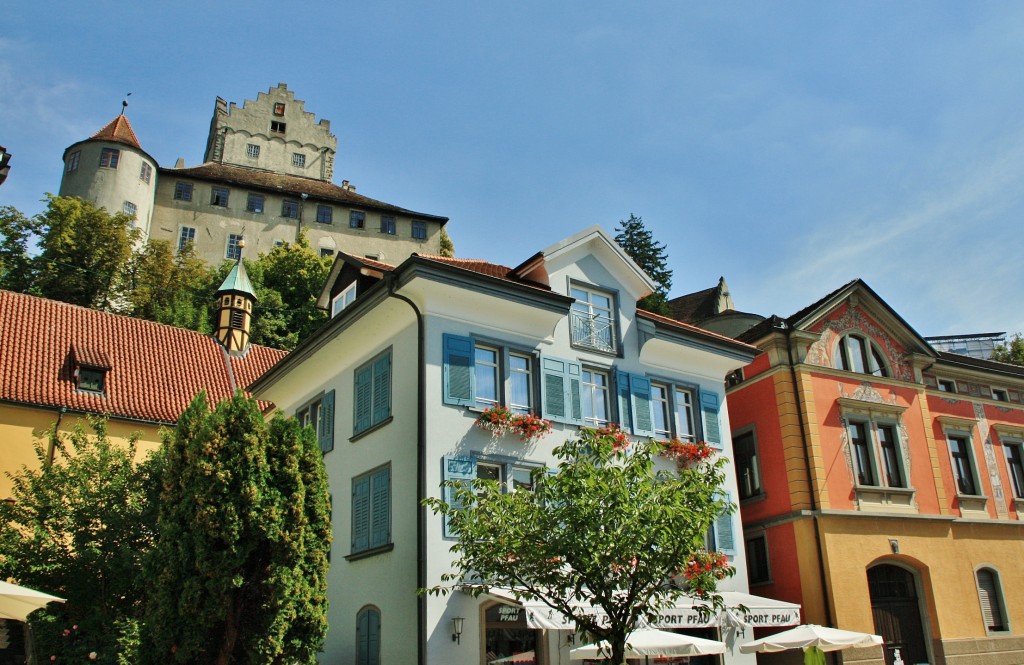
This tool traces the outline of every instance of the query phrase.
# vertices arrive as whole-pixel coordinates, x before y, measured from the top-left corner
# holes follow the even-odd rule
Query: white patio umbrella
[[[680,656],[721,654],[725,652],[725,643],[647,627],[635,630],[627,636],[624,657],[633,658],[656,656]],[[611,655],[610,646],[606,641],[579,647],[570,651],[570,659],[577,660],[607,657]]]
[[[6,582],[0,580],[0,619],[10,619],[24,622],[31,612],[44,606],[51,602],[66,602],[61,598]]]
[[[499,664],[520,663],[527,664],[536,662],[535,650],[530,650],[489,661],[490,665]]]
[[[738,650],[742,653],[770,653],[793,649],[807,649],[815,646],[822,651],[828,651],[875,646],[883,644],[883,638],[878,635],[806,624],[741,645]]]

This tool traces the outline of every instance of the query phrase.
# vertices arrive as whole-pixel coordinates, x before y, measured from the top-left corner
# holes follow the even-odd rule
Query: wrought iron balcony
[[[616,352],[616,339],[613,321],[606,316],[594,315],[583,312],[573,311],[570,318],[571,326],[571,337],[574,344],[608,352]]]

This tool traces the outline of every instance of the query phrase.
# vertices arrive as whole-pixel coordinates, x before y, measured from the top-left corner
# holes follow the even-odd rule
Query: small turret
[[[249,345],[253,306],[256,301],[256,295],[240,257],[217,291],[218,309],[215,337],[230,354],[243,355],[247,350]]]

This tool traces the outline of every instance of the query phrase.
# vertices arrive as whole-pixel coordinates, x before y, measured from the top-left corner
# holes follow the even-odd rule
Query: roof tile
[[[142,150],[141,145],[129,122],[127,117],[122,114],[116,117],[91,137],[92,140],[102,140],[120,143]]]

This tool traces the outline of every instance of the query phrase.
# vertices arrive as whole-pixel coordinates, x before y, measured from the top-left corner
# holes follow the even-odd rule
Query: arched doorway
[[[915,577],[911,571],[895,565],[885,564],[871,567],[867,573],[875,631],[885,639],[884,651],[887,665],[893,665],[897,652],[904,663],[911,665],[929,662]]]

